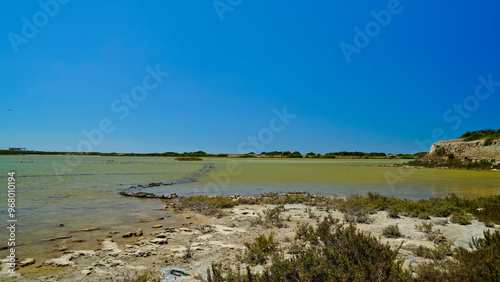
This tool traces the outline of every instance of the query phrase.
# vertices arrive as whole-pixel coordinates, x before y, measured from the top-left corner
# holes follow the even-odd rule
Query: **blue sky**
[[[284,150],[323,153],[342,150],[377,151],[397,153],[427,150],[433,141],[458,137],[465,131],[488,128],[499,128],[500,83],[500,2],[496,1],[372,1],[290,1],[285,4],[275,1],[222,0],[218,1],[42,1],[3,2],[0,23],[0,69],[1,73],[0,148],[23,147],[34,150],[124,152],[206,151],[212,153],[240,153],[245,150],[260,151]],[[293,118],[282,120],[275,115],[285,109]],[[250,145],[249,138],[255,137],[259,146]],[[150,71],[161,73],[156,81]],[[144,95],[144,79],[150,89]],[[123,102],[122,95],[129,96],[129,103]]]

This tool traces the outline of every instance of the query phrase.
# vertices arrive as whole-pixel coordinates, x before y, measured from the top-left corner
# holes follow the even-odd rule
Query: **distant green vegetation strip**
[[[113,153],[91,152],[78,152],[80,153],[72,152],[42,151],[20,151],[0,150],[0,155],[24,155],[28,154],[33,155],[71,155],[94,156],[148,156],[171,157],[228,157],[228,154],[209,154],[203,151],[178,153],[176,152],[154,153]]]
[[[272,158],[366,158],[401,159],[413,159],[418,158],[426,154],[426,152],[422,152],[415,154],[388,154],[381,152],[373,152],[369,153],[361,152],[349,152],[345,151],[337,152],[332,152],[324,154],[315,153],[311,152],[304,155],[297,151],[292,152],[288,151],[274,151],[270,152],[263,152],[258,156],[254,151],[247,154],[236,155],[237,157],[244,158],[269,157]],[[179,153],[175,152],[153,153],[122,153],[82,152],[35,151],[34,150],[22,151],[0,150],[0,155],[70,155],[93,156],[129,156],[174,157],[229,157],[229,154],[210,154],[203,151],[189,152]]]
[[[388,154],[381,152],[369,152],[371,153],[355,151],[351,152],[347,151],[334,152],[330,152],[325,154],[310,152],[304,155],[297,151],[293,152],[287,151],[273,151],[269,152],[262,152],[261,155],[269,157],[275,157],[298,158],[391,158],[408,159],[412,159],[421,157],[428,152],[421,152],[414,154]],[[252,152],[241,157],[251,157],[256,154]]]
[[[175,160],[180,161],[203,161],[203,159],[202,158],[192,157],[177,157],[179,158],[175,158]]]

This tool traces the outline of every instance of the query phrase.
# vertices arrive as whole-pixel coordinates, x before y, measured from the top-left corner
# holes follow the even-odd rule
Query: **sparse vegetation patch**
[[[179,210],[190,210],[195,211],[202,214],[209,215],[220,215],[221,211],[219,210],[226,208],[230,208],[235,205],[233,201],[229,198],[218,196],[197,195],[199,196],[183,197],[176,199],[172,202],[173,207]]]

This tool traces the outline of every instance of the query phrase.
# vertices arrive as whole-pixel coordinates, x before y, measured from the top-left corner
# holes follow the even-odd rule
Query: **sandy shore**
[[[257,218],[261,217],[264,210],[277,207],[273,205],[241,205],[224,210],[226,216],[215,218],[191,212],[176,213],[187,221],[179,226],[164,226],[161,220],[152,220],[147,223],[151,225],[146,232],[139,230],[129,230],[131,237],[123,238],[124,233],[112,232],[99,240],[93,248],[78,250],[67,250],[61,248],[59,257],[42,261],[23,261],[26,265],[18,269],[15,276],[10,276],[7,272],[6,260],[2,260],[1,280],[18,281],[118,281],[127,279],[149,270],[163,273],[164,281],[192,281],[206,276],[206,270],[210,267],[212,262],[221,262],[225,265],[235,265],[236,255],[242,255],[245,250],[244,242],[253,242],[255,237],[261,234],[269,235],[272,231],[281,248],[285,248],[293,244],[297,227],[305,222],[315,227],[323,217],[330,215],[343,221],[344,213],[302,204],[285,204],[282,214],[284,227],[267,227],[255,223]],[[425,233],[417,229],[416,225],[423,223],[420,219],[405,217],[389,218],[385,210],[368,216],[373,222],[369,224],[356,224],[358,229],[368,232],[393,248],[401,247],[399,257],[405,260],[405,266],[417,264],[427,259],[416,256],[412,250],[420,246],[434,248],[434,243],[428,239]],[[423,222],[433,222],[435,229],[440,229],[442,235],[454,246],[467,247],[471,237],[481,237],[484,230],[492,229],[475,220],[469,226],[450,223],[448,218],[432,218]],[[403,237],[399,238],[387,238],[381,234],[384,228],[394,224],[398,225]],[[257,271],[264,266],[257,266],[252,269]],[[58,247],[65,242],[54,242]]]

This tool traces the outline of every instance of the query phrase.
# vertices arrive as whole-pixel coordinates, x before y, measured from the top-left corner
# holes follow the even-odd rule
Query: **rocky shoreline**
[[[471,168],[451,167],[444,166],[430,167],[412,165],[408,165],[403,163],[404,164],[380,164],[375,166],[382,167],[397,167],[405,169],[440,169],[459,170],[480,171],[486,171],[499,172],[500,170],[500,169],[493,168],[495,169],[485,169]]]
[[[27,258],[17,264],[19,268],[15,277],[11,277],[6,271],[6,261],[2,260],[2,268],[0,278],[8,278],[15,281],[124,281],[143,273],[152,272],[163,277],[164,281],[192,281],[196,279],[206,279],[206,272],[213,262],[234,265],[237,255],[242,255],[245,250],[245,243],[262,234],[267,235],[273,233],[281,248],[287,249],[293,244],[296,229],[305,223],[316,227],[321,219],[327,216],[337,218],[342,222],[346,222],[346,214],[320,206],[315,206],[304,203],[278,205],[266,204],[242,204],[222,210],[224,214],[217,217],[204,215],[190,211],[179,211],[174,209],[172,200],[166,200],[167,206],[164,212],[174,212],[185,219],[186,223],[176,227],[165,225],[162,217],[143,221],[151,225],[153,232],[145,232],[141,229],[121,233],[112,231],[98,241],[98,247],[93,249],[69,250],[63,246],[71,241],[71,234],[44,239],[57,240],[60,256],[43,261]],[[474,219],[469,225],[462,225],[449,222],[449,217],[424,219],[413,218],[402,216],[390,217],[387,211],[381,211],[369,215],[365,223],[357,223],[356,227],[360,230],[367,232],[394,248],[401,246],[399,257],[404,260],[405,268],[410,264],[414,265],[430,260],[416,255],[414,250],[421,246],[434,249],[436,238],[432,239],[417,226],[432,223],[439,232],[440,239],[450,243],[454,247],[458,246],[467,247],[471,237],[481,237],[484,230],[495,230],[498,226],[488,227]],[[283,223],[267,225],[262,224],[263,215],[279,207]],[[389,238],[383,235],[385,226],[398,225],[403,235],[399,238]],[[96,231],[101,227],[91,227],[71,231],[74,233]],[[307,195],[317,200],[329,199],[320,195]],[[298,195],[306,195],[301,192],[290,192],[287,197]],[[258,197],[243,197],[251,202]],[[263,265],[252,268],[256,271],[262,270]],[[258,195],[261,199],[270,195]],[[243,198],[236,195],[233,200]]]

